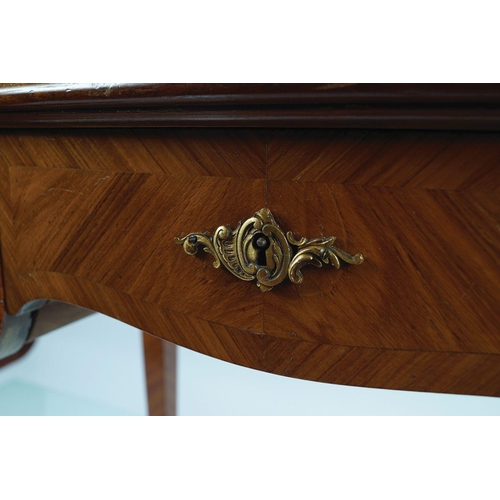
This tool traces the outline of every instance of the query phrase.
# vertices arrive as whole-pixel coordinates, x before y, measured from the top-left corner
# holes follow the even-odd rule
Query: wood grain
[[[149,415],[152,416],[176,416],[176,364],[176,345],[157,338],[144,332],[143,335],[143,343]]]
[[[5,294],[3,280],[3,268],[1,258],[1,252],[0,255],[0,333],[1,331],[4,320],[5,312]]]
[[[0,255],[0,340],[2,336],[2,331],[4,322],[5,314],[5,294],[3,280],[3,269],[1,257],[1,252]],[[0,366],[4,366],[1,363]],[[1,197],[0,200],[1,202]]]
[[[6,268],[7,311],[14,314],[24,303],[40,298],[64,301],[107,314],[171,342],[230,362],[278,374],[326,382],[404,389],[500,396],[499,268],[500,232],[500,139],[495,133],[337,131],[333,130],[132,130],[1,132],[0,136],[0,167],[3,177],[2,249]],[[300,237],[337,236],[338,246],[350,253],[362,252],[366,260],[361,266],[323,269],[305,268],[303,285],[282,284],[267,294],[213,266],[211,256],[189,257],[172,239],[192,231],[212,232],[221,224],[235,225],[264,206],[270,207],[282,228]]]
[[[268,153],[269,179],[347,185],[377,186],[395,188],[415,188],[433,190],[473,191],[480,192],[500,191],[498,168],[500,161],[500,134],[491,134],[452,132],[353,131],[317,130],[287,131],[275,131],[269,140]]]
[[[357,84],[353,83],[283,84],[226,84],[222,83],[178,84],[163,84],[111,83],[107,84],[65,83],[33,84],[0,84],[0,108],[21,107],[25,109],[35,108],[76,107],[121,106],[127,108],[134,106],[150,106],[180,104],[184,106],[195,105],[233,104],[258,105],[269,103],[278,104],[369,104],[373,105],[392,104],[402,105],[411,104],[468,106],[476,104],[500,105],[500,84]]]
[[[37,84],[0,87],[0,128],[50,127],[218,127],[283,127],[417,129],[500,130],[500,85],[496,84],[329,84]]]
[[[403,390],[457,394],[477,394],[489,396],[500,396],[500,376],[498,355],[459,353],[447,353],[432,351],[414,351],[387,349],[376,349],[318,344],[303,342],[295,342],[270,336],[265,336],[265,348],[266,355],[263,370],[292,377],[339,384]]]
[[[347,267],[341,270],[306,269],[307,277],[301,286],[288,286],[280,296],[268,294],[265,299],[265,329],[268,334],[320,343],[379,348],[499,354],[500,337],[490,333],[498,331],[500,316],[497,306],[500,300],[500,267],[497,260],[500,250],[500,211],[499,184],[500,144],[497,136],[434,134],[428,141],[425,134],[390,133],[382,137],[379,133],[343,133],[325,131],[320,134],[280,132],[269,142],[269,178],[269,184],[268,201],[286,229],[293,228],[297,235],[309,237],[336,235],[340,247],[351,253],[362,252],[366,260],[361,267]],[[305,315],[303,310],[315,312]]]
[[[5,292],[3,282],[3,268],[0,253],[0,368],[4,367],[21,358],[31,349],[32,343],[25,343],[26,339],[24,333],[28,334],[32,318],[25,316],[19,321],[14,320],[6,313],[5,306]],[[19,338],[19,342],[15,341]]]

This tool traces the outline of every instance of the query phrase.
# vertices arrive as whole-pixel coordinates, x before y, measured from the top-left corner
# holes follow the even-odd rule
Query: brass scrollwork
[[[291,281],[298,284],[304,280],[300,269],[304,266],[310,264],[320,267],[324,264],[330,264],[339,269],[341,261],[355,265],[361,264],[365,258],[359,253],[353,256],[334,246],[335,237],[331,237],[296,240],[291,231],[285,234],[278,225],[269,209],[263,208],[245,221],[240,221],[236,229],[221,225],[211,238],[203,233],[191,233],[182,238],[175,238],[175,243],[182,244],[186,254],[195,255],[200,247],[215,258],[214,267],[218,268],[222,265],[237,278],[247,281],[257,280],[257,285],[264,293],[280,283],[288,276]]]

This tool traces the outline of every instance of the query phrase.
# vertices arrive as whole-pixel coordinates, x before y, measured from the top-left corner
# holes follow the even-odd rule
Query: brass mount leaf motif
[[[320,267],[324,264],[330,264],[340,269],[340,261],[355,265],[361,264],[365,258],[359,253],[353,256],[332,245],[336,237],[330,237],[296,240],[291,231],[285,234],[278,225],[269,209],[263,208],[245,221],[240,221],[236,229],[225,226],[219,226],[211,238],[204,233],[191,233],[182,238],[175,238],[176,244],[182,244],[186,254],[195,255],[200,247],[215,258],[214,267],[218,268],[222,265],[237,278],[247,281],[257,280],[257,285],[264,293],[280,283],[288,276],[291,281],[298,284],[303,282],[302,267],[309,264]]]

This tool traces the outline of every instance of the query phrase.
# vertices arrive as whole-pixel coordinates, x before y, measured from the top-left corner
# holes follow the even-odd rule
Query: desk
[[[102,312],[170,342],[230,362],[276,374],[331,383],[408,390],[500,396],[500,268],[498,261],[500,246],[500,87],[493,85],[248,85],[131,85],[100,87],[45,85],[0,88],[1,243],[6,312],[11,316],[22,313],[29,318],[50,299]],[[285,281],[268,293],[213,266],[212,256],[189,257],[173,239],[194,232],[211,234],[221,225],[235,226],[265,206],[272,211],[278,224],[299,238],[336,236],[339,247],[351,254],[362,253],[366,260],[359,266],[303,268],[304,280],[300,285]]]

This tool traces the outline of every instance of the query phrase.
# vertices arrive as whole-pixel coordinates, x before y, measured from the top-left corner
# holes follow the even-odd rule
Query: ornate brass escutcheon
[[[304,280],[300,269],[304,266],[310,264],[320,267],[324,264],[330,264],[340,269],[340,261],[356,265],[361,264],[365,258],[359,253],[353,256],[332,245],[336,237],[325,237],[310,239],[303,238],[296,240],[291,231],[285,234],[278,225],[269,209],[263,208],[245,221],[240,221],[236,229],[221,225],[211,238],[203,233],[192,233],[182,238],[175,238],[175,242],[182,245],[187,254],[194,255],[201,248],[215,257],[214,267],[219,268],[221,264],[237,278],[247,281],[256,281],[262,292],[268,291],[280,283],[288,276],[291,281],[298,284]]]

